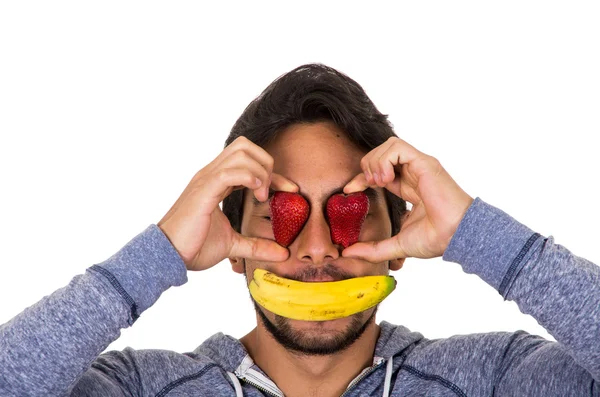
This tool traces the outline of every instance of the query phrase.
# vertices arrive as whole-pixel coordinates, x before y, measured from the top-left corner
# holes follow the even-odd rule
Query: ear
[[[389,261],[389,269],[392,270],[397,271],[395,270],[400,270],[402,267],[406,258],[401,258],[397,259],[394,259]]]
[[[242,274],[244,273],[244,262],[243,258],[234,257],[232,258],[228,258],[231,264],[232,268],[233,271],[237,273]]]

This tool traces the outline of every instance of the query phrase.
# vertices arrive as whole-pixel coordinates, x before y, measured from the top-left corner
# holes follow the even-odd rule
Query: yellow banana
[[[392,284],[393,276],[369,276],[352,278],[340,281],[328,282],[301,282],[280,277],[264,269],[255,269],[254,274],[254,280],[264,295],[274,299],[282,300],[288,302],[300,302],[304,304],[312,304],[339,303],[342,298],[346,296],[353,301],[357,296],[365,293],[366,287],[370,287],[377,291],[382,288],[388,288],[387,282]]]
[[[387,275],[358,277],[341,281],[327,282],[302,282],[279,277],[263,269],[255,269],[254,277],[249,286],[251,294],[257,303],[273,313],[292,319],[311,321],[324,321],[348,316],[365,310],[378,304],[390,294],[395,288],[396,282],[393,276]]]

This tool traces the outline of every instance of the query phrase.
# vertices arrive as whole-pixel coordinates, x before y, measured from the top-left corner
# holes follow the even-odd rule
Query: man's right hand
[[[289,251],[274,241],[262,238],[246,237],[234,231],[228,220],[219,207],[219,203],[233,191],[246,187],[251,190],[256,198],[262,202],[268,199],[269,186],[273,184],[273,189],[294,192],[298,191],[297,185],[280,175],[273,173],[273,158],[263,149],[244,137],[239,137],[228,146],[208,165],[196,173],[179,198],[167,213],[157,224],[168,238],[183,260],[188,270],[204,270],[213,266],[228,257],[241,257],[255,260],[274,261],[285,261],[288,257]]]

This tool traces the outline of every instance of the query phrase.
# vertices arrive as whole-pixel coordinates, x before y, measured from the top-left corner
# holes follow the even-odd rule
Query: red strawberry
[[[369,210],[369,200],[367,196],[364,192],[357,192],[349,195],[341,194],[335,194],[328,199],[326,208],[328,220],[330,227],[332,241],[336,244],[340,244],[345,248],[358,241],[362,225]]]
[[[280,191],[276,191],[271,199],[270,203],[271,219],[273,231],[276,242],[285,247],[291,244],[300,232],[308,218],[309,212],[309,204],[300,194]]]

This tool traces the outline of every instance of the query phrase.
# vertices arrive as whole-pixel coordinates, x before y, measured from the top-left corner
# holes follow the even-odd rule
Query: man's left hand
[[[467,194],[451,177],[436,158],[421,152],[400,138],[392,137],[365,155],[361,161],[362,172],[353,178],[343,189],[346,194],[363,190],[369,187],[382,187],[412,204],[412,209],[402,217],[400,233],[382,241],[359,242],[344,249],[341,256],[350,257],[360,257],[374,263],[394,259],[411,257],[422,258],[432,258],[442,256],[458,226],[474,199]]]

